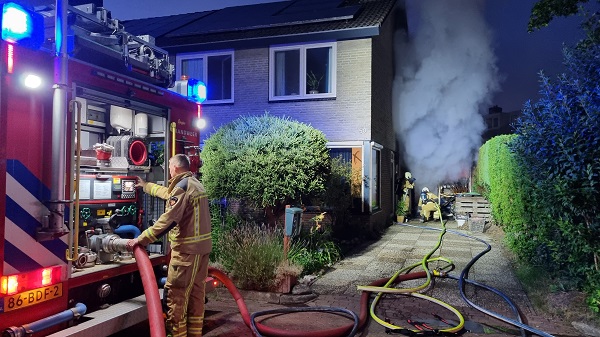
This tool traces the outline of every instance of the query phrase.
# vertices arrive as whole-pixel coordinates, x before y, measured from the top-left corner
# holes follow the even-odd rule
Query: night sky
[[[497,58],[496,64],[499,70],[501,90],[492,96],[491,105],[499,105],[505,111],[519,110],[527,99],[537,100],[539,88],[537,73],[542,69],[546,75],[554,75],[563,71],[562,62],[562,43],[573,44],[582,36],[578,26],[579,17],[561,18],[552,22],[550,26],[534,33],[527,33],[527,23],[531,8],[535,2],[531,0],[486,0],[486,18],[493,37],[492,45]],[[113,17],[121,20],[168,15],[209,10],[232,6],[264,2],[270,2],[262,0],[211,0],[195,1],[187,0],[179,1],[149,0],[104,0],[105,7],[112,12]],[[439,0],[443,1],[458,1],[456,0]]]

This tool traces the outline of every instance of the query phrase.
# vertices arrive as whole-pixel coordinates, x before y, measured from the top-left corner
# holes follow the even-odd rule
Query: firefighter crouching
[[[137,183],[146,193],[166,200],[165,211],[153,225],[147,229],[137,238],[131,240],[126,244],[131,251],[136,244],[145,246],[167,233],[171,244],[171,257],[164,292],[168,309],[166,325],[169,335],[176,337],[201,337],[204,317],[205,281],[208,271],[209,254],[212,248],[211,235],[211,224],[207,196],[203,186],[190,171],[190,163],[188,157],[182,154],[177,154],[169,160],[169,171],[171,177],[168,188],[152,183],[147,183],[140,178]]]
[[[433,219],[437,218],[436,214],[437,210],[436,203],[438,203],[438,197],[433,193],[431,193],[427,187],[423,187],[419,200],[418,205],[420,210],[421,220],[423,222]]]

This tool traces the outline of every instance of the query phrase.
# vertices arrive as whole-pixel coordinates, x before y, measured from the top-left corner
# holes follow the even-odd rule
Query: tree
[[[548,26],[551,21],[556,17],[566,17],[580,13],[580,4],[589,2],[586,0],[540,0],[533,6],[528,26],[528,31],[532,32]]]
[[[288,118],[278,118],[266,114],[262,116],[253,116],[241,117],[217,130],[206,142],[202,152],[203,166],[201,170],[203,183],[211,198],[236,198],[245,200],[257,207],[264,208],[269,224],[275,224],[276,220],[284,211],[285,205],[295,200],[299,200],[302,195],[322,192],[331,167],[331,161],[326,144],[327,140],[322,132],[306,124],[294,121]]]
[[[591,43],[598,43],[600,40],[600,24],[598,18],[600,14],[597,7],[589,3],[589,0],[540,0],[533,6],[528,25],[528,32],[532,32],[548,26],[556,17],[568,17],[574,15],[580,15],[584,17],[581,24],[583,29],[586,33],[587,37],[579,44],[585,46]],[[596,0],[596,4],[600,3]]]

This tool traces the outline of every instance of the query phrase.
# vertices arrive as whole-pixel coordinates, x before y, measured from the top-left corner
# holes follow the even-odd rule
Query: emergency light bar
[[[202,81],[194,79],[189,79],[187,85],[187,95],[188,99],[192,100],[198,103],[202,103],[206,100],[207,92],[206,85]]]
[[[44,40],[44,27],[43,18],[40,14],[27,10],[23,7],[13,2],[3,4],[2,15],[2,39],[8,42],[20,44],[30,48],[37,49],[41,46]]]

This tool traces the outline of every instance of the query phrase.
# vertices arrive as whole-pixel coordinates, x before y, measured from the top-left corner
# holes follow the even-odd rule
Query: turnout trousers
[[[202,255],[188,254],[172,251],[164,293],[166,297],[167,312],[166,329],[171,332],[173,337],[198,337],[202,336],[202,331],[204,315],[205,293],[205,281],[208,271],[209,254]]]

